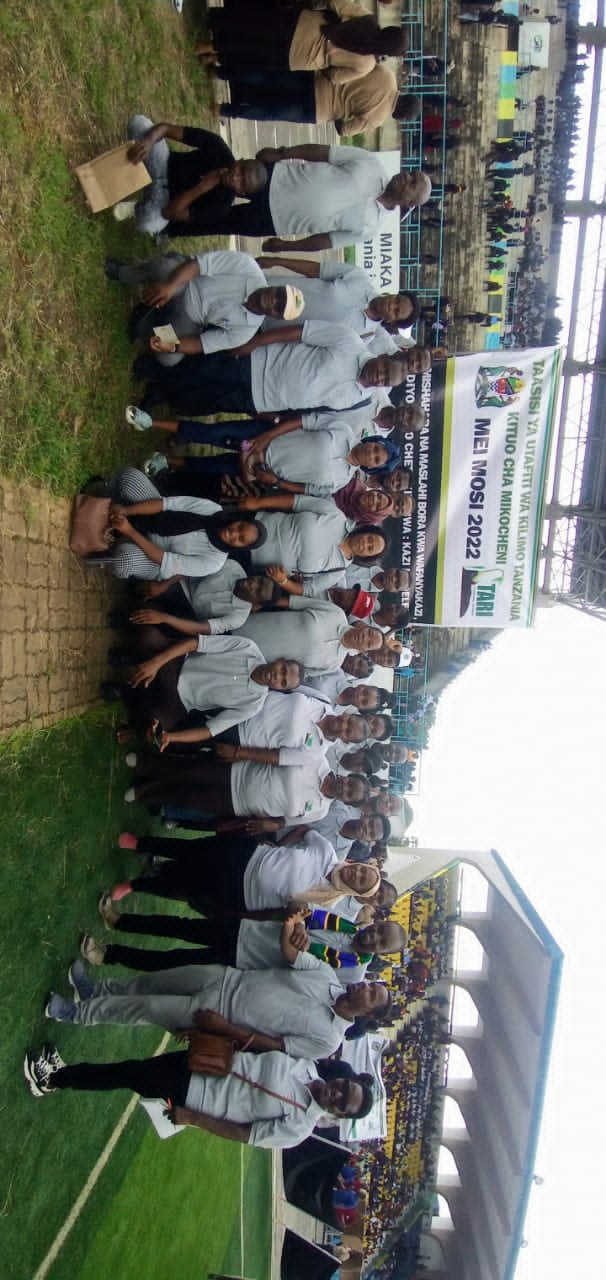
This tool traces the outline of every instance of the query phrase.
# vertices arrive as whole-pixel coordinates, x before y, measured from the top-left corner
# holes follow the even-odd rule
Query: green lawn
[[[31,1280],[61,1227],[128,1101],[128,1095],[64,1094],[33,1101],[21,1076],[24,1049],[52,1035],[67,1061],[142,1056],[154,1050],[161,1038],[157,1031],[103,1026],[86,1030],[45,1022],[42,1009],[49,987],[66,993],[66,971],[82,930],[101,931],[96,905],[97,891],[136,868],[137,858],[116,848],[116,836],[126,825],[138,832],[149,829],[149,817],[137,806],[124,807],[122,796],[129,774],[112,743],[111,720],[105,711],[18,739],[0,750],[0,804],[3,817],[3,852],[0,875],[4,927],[0,944],[0,996],[3,1012],[3,1053],[0,1068],[4,1157],[0,1169],[0,1207],[3,1273],[12,1280]],[[239,1254],[240,1148],[192,1131],[161,1143],[138,1110],[123,1134],[76,1227],[49,1274],[54,1278],[94,1277],[135,1280],[179,1274],[185,1280],[222,1267],[226,1256],[237,1274]],[[271,1228],[270,1166],[268,1154],[246,1152],[245,1250],[246,1274],[256,1280],[265,1278]],[[151,898],[149,910],[166,908]]]
[[[134,454],[133,433],[124,433],[123,410],[130,397],[130,365],[134,354],[124,334],[128,300],[120,287],[107,281],[102,270],[104,256],[143,257],[156,253],[152,240],[135,234],[132,223],[117,224],[109,211],[93,216],[88,210],[73,170],[75,165],[124,140],[127,117],[138,110],[158,119],[210,126],[208,82],[192,54],[192,36],[203,17],[204,5],[186,0],[184,19],[173,13],[169,0],[34,0],[4,0],[0,8],[0,134],[2,141],[3,234],[0,240],[0,398],[4,407],[0,427],[0,470],[41,480],[57,493],[69,494],[92,472],[104,471]]]
[[[41,481],[56,493],[71,494],[87,476],[140,456],[145,442],[124,429],[123,409],[130,396],[131,349],[125,335],[127,296],[103,276],[103,257],[143,258],[157,252],[152,241],[136,235],[131,224],[117,224],[109,213],[90,215],[74,174],[75,165],[124,139],[127,116],[140,110],[155,118],[212,127],[207,80],[192,55],[192,38],[205,21],[202,0],[186,0],[183,19],[174,14],[167,0],[4,0],[0,7],[0,115],[2,200],[0,354],[0,472]],[[146,814],[124,808],[121,797],[129,777],[112,743],[111,717],[104,712],[0,744],[0,807],[2,814],[0,984],[3,1018],[0,1193],[1,1275],[9,1280],[32,1280],[122,1114],[129,1095],[57,1095],[35,1102],[21,1076],[24,1050],[53,1036],[67,1060],[144,1056],[159,1045],[159,1032],[98,1027],[86,1032],[45,1022],[42,1008],[49,988],[66,991],[66,970],[83,930],[100,930],[95,898],[100,890],[137,866],[135,858],[116,849],[116,835],[127,823],[140,833],[149,826]],[[203,1277],[208,1270],[240,1270],[240,1148],[189,1132],[162,1144],[137,1108],[49,1274],[53,1277],[128,1280]],[[244,1151],[246,1275],[265,1280],[271,1230],[270,1163],[266,1153]]]

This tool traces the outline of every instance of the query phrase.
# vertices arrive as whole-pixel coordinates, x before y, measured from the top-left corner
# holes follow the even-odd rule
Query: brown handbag
[[[220,1077],[228,1076],[231,1072],[235,1047],[233,1040],[226,1035],[214,1034],[207,1032],[193,1030],[188,1033],[189,1047],[187,1057],[187,1066],[191,1072]]]
[[[113,534],[109,516],[111,501],[110,497],[99,497],[81,493],[76,496],[73,507],[69,546],[74,553],[82,557],[95,553],[109,552],[113,545]]]

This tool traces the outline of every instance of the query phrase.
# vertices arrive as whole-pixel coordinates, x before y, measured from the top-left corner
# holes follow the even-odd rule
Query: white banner
[[[523,65],[531,65],[541,68],[547,68],[549,64],[550,34],[550,24],[544,21],[528,21],[524,20],[518,30],[518,64]]]
[[[397,207],[383,219],[380,233],[369,240],[355,246],[355,265],[366,271],[375,284],[378,293],[398,293],[400,285],[400,211]],[[401,153],[396,150],[375,153],[384,165],[390,178],[401,171]]]
[[[556,389],[558,385],[560,352],[554,348],[489,352],[435,361],[431,373],[409,378],[392,392],[393,401],[407,403],[417,400],[428,410],[428,425],[420,432],[403,437],[402,464],[411,470],[415,511],[392,533],[390,520],[384,526],[394,542],[399,539],[399,562],[410,570],[413,578],[410,606],[411,622],[455,626],[505,627],[529,625],[532,619],[542,523],[542,503]]]
[[[497,627],[530,624],[533,612],[545,470],[559,361],[557,352],[551,348],[496,353],[492,360],[487,353],[449,360],[445,401],[445,436],[448,440],[441,495],[440,537],[435,620],[446,624]]]
[[[387,1099],[381,1072],[381,1062],[383,1051],[389,1042],[383,1037],[374,1033],[365,1035],[355,1040],[343,1041],[342,1058],[350,1064],[356,1072],[367,1072],[373,1076],[375,1084],[376,1100],[369,1114],[365,1118],[339,1121],[339,1139],[344,1142],[360,1141],[387,1137]]]

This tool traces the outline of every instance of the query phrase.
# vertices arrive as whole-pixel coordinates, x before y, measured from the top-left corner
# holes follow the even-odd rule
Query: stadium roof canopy
[[[415,849],[418,859],[391,877],[401,894],[456,862],[474,865],[489,883],[485,910],[463,913],[457,923],[473,931],[483,948],[482,968],[456,972],[454,979],[473,999],[479,1016],[476,1027],[453,1028],[453,1040],[466,1054],[472,1072],[467,1079],[453,1079],[449,1073],[446,1091],[459,1105],[466,1127],[444,1130],[441,1141],[454,1158],[456,1174],[439,1174],[437,1190],[448,1206],[449,1213],[433,1217],[422,1248],[434,1276],[459,1280],[511,1280],[515,1269],[533,1176],[563,958],[561,951],[499,854]]]

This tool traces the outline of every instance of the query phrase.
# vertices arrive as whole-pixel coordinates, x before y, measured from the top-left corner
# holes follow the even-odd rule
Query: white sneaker
[[[124,802],[129,804],[135,802],[136,798],[136,793],[134,787],[130,787],[125,790],[124,796]]]
[[[164,471],[168,470],[169,466],[168,459],[161,452],[156,452],[143,463],[143,471],[150,479],[160,474]]]
[[[137,752],[128,752],[125,757],[125,761],[126,765],[130,768],[136,768],[137,764]]]
[[[125,412],[125,419],[128,425],[132,426],[137,431],[142,432],[151,429],[152,425],[152,417],[146,412],[134,405],[127,405]]]
[[[90,964],[96,966],[103,964],[106,950],[105,945],[100,943],[90,934],[84,934],[81,939],[80,946],[80,952],[83,958]]]
[[[135,217],[136,201],[132,200],[124,200],[115,204],[112,211],[115,219],[120,222],[133,218]]]

